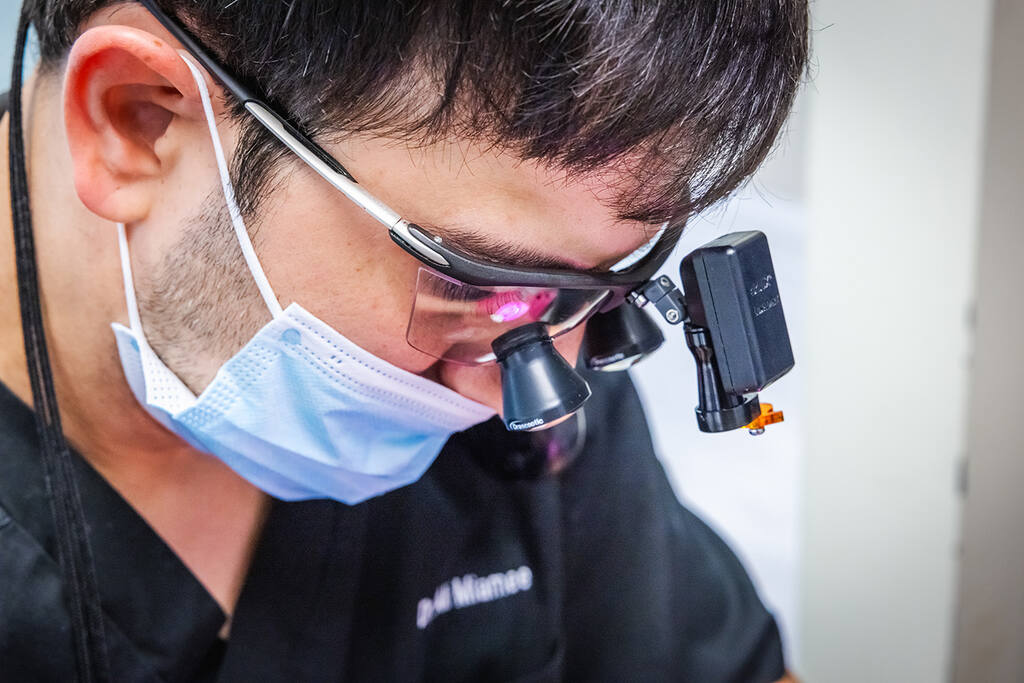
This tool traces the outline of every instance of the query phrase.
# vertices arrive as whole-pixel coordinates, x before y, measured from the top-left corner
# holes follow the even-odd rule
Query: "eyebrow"
[[[472,256],[501,265],[531,268],[549,268],[585,272],[599,270],[584,266],[577,262],[545,253],[539,250],[511,242],[485,236],[470,229],[461,228],[456,226],[442,227],[430,224],[420,223],[420,226],[432,234],[439,236],[450,242],[461,250]]]

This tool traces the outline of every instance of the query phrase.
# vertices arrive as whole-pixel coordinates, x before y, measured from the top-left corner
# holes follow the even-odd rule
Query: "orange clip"
[[[766,426],[784,421],[784,415],[783,411],[774,411],[772,404],[766,403],[760,403],[761,414],[749,424],[744,427],[752,433],[756,435],[764,432]]]

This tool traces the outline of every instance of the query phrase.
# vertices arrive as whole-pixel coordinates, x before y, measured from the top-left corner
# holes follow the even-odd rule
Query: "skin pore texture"
[[[219,367],[271,318],[246,270],[226,216],[209,135],[197,88],[171,37],[141,8],[128,6],[95,14],[70,53],[64,71],[32,77],[24,92],[29,176],[46,327],[65,432],[73,446],[137,509],[230,614],[237,599],[267,506],[266,497],[213,457],[197,452],[160,426],[137,404],[122,375],[110,322],[128,324],[114,224],[126,223],[144,330],[157,353],[196,393],[205,388]],[[605,193],[617,180],[613,169],[585,178],[514,158],[461,139],[418,149],[380,139],[357,138],[326,145],[366,188],[412,221],[501,240],[586,268],[610,265],[648,241],[652,226],[617,220]],[[384,228],[301,164],[287,161],[270,184],[272,193],[248,225],[266,274],[283,306],[295,301],[371,353],[500,411],[500,383],[496,366],[473,368],[440,363],[407,345],[405,335],[419,263],[391,241]],[[9,213],[0,216],[0,380],[27,404],[32,404],[22,342]],[[220,87],[208,78],[225,153],[232,156],[238,127],[225,116]],[[556,342],[564,357],[575,359],[583,332],[577,329]],[[1,164],[0,191],[8,202],[8,168]],[[3,118],[0,143],[6,153],[8,117]]]

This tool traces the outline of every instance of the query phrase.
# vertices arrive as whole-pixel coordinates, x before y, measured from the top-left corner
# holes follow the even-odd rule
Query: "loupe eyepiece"
[[[544,324],[532,323],[513,329],[498,338],[491,344],[501,370],[504,422],[509,431],[533,431],[551,427],[576,412],[591,395],[590,387],[556,350]]]
[[[594,315],[588,320],[581,351],[584,364],[588,369],[611,372],[625,370],[659,348],[665,339],[661,330],[649,314],[632,304],[625,302],[610,311]]]

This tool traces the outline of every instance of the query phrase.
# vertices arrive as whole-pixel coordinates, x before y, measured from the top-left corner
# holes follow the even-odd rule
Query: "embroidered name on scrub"
[[[419,601],[417,608],[417,627],[422,630],[428,626],[436,616],[446,613],[453,609],[459,609],[508,597],[531,589],[533,581],[532,571],[527,565],[501,573],[494,573],[482,578],[474,574],[467,574],[461,577],[455,577],[438,586],[432,598],[424,598]]]

